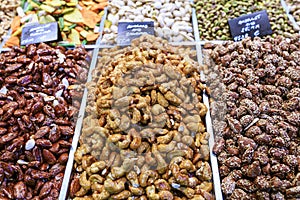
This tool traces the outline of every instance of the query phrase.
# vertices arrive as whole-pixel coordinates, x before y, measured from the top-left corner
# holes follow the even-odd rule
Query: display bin
[[[215,155],[211,152],[213,145],[214,141],[213,132],[210,115],[208,111],[205,117],[205,123],[206,129],[209,134],[209,139],[210,157],[209,162],[212,170],[213,178],[212,180],[213,184],[213,192],[212,192],[216,199],[222,199],[219,176],[217,159]],[[77,124],[75,136],[71,150],[72,155],[69,156],[69,159],[65,179],[63,184],[63,188],[60,196],[63,200],[66,197],[70,198],[68,195],[68,188],[71,181],[72,174],[72,170],[74,170],[73,163],[74,165],[74,159],[73,161],[75,151],[79,144],[74,144],[74,142],[78,142],[81,133],[82,123],[85,115],[85,111],[84,107],[81,107],[80,114],[81,118],[79,119]],[[200,64],[202,64],[201,43],[199,42],[192,42],[186,43],[173,43],[174,46],[179,46],[183,48],[187,48],[192,49],[197,52],[194,59]],[[203,102],[209,111],[209,97],[204,94],[202,98],[203,98]],[[99,44],[99,51],[109,48],[113,48],[116,46],[106,46],[105,45],[103,49]],[[96,61],[94,56],[92,63],[96,62],[100,58],[97,54],[93,54],[96,55]],[[89,93],[85,91],[83,98],[86,99]],[[84,99],[82,106],[88,104]],[[91,68],[89,74],[90,76],[94,68]],[[201,76],[204,80],[204,75],[202,71]],[[124,45],[120,48],[126,48]],[[89,75],[89,81],[91,78]]]

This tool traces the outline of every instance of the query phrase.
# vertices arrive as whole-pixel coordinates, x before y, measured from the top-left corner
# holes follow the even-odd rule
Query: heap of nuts
[[[219,170],[222,182],[221,187],[225,199],[300,199],[300,87],[300,35],[295,35],[290,39],[280,36],[274,38],[268,37],[264,39],[256,38],[252,40],[248,38],[240,42],[227,42],[222,45],[205,44],[212,59],[205,59],[208,63],[207,74],[208,84],[211,89],[212,104],[211,102],[211,110],[216,141],[212,151],[218,156]]]
[[[194,41],[193,31],[193,27],[191,22],[192,10],[191,2],[186,0],[155,0],[157,1],[149,0],[142,1],[138,0],[130,0],[126,1],[120,0],[113,0],[109,2],[108,10],[109,12],[105,23],[104,34],[102,39],[102,43],[108,44],[113,44],[117,43],[118,25],[119,22],[147,22],[151,21],[154,22],[154,28],[156,36],[161,37],[169,41],[174,42],[190,41]]]
[[[279,0],[246,0],[241,1],[231,0],[200,0],[195,3],[196,13],[198,21],[200,40],[231,40],[230,32],[228,24],[228,20],[239,17],[243,15],[264,10],[266,10],[268,14],[271,26],[273,32],[273,36],[280,35],[289,35],[294,33],[300,30],[295,30],[295,28],[289,20]]]
[[[38,45],[33,44],[29,45],[24,48],[14,47],[11,51],[0,54],[0,132],[0,199],[33,200],[57,200],[60,191],[66,163],[68,159],[68,153],[71,146],[73,134],[80,104],[81,96],[83,92],[83,83],[85,83],[87,78],[88,61],[87,52],[81,46],[72,50],[67,50],[62,47],[52,47],[42,43]]]
[[[8,31],[10,27],[12,19],[13,19],[16,14],[16,8],[19,6],[20,2],[21,1],[15,0],[0,0],[0,43],[2,42],[3,38]]]
[[[74,174],[70,189],[70,195],[74,200],[103,199],[133,199],[137,200],[156,199],[184,199],[213,199],[212,190],[212,173],[209,161],[209,150],[208,141],[209,135],[206,131],[203,119],[208,109],[202,102],[202,97],[205,87],[200,79],[199,66],[190,56],[195,56],[195,52],[186,48],[178,48],[171,46],[164,40],[150,36],[142,36],[141,38],[135,39],[130,47],[119,49],[103,50],[99,64],[94,72],[92,82],[88,83],[89,93],[89,99],[80,140],[80,145],[75,154]]]

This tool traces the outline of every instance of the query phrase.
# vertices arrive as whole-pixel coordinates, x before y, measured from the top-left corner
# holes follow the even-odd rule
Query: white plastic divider
[[[220,177],[218,165],[217,157],[212,151],[214,143],[214,136],[211,117],[210,112],[209,98],[204,92],[203,97],[203,102],[207,108],[208,110],[206,114],[205,120],[207,132],[209,133],[209,138],[210,158],[210,162],[212,170],[213,176],[213,183],[215,199],[218,200],[223,200],[223,196],[222,195]],[[203,64],[202,50],[201,46],[208,42],[214,43],[217,44],[221,44],[225,41],[200,41],[196,11],[194,7],[192,13],[193,18],[194,36],[196,40],[197,61],[201,64]],[[205,81],[205,76],[203,71],[201,71],[201,75],[204,79]]]
[[[5,44],[6,42],[9,38],[11,34],[11,29],[2,37],[3,39],[0,45],[0,53],[3,51],[8,51],[11,49],[7,48],[2,48]]]
[[[59,200],[64,200],[67,198],[70,181],[72,172],[73,171],[74,155],[77,149],[78,144],[81,132],[87,101],[87,97],[88,93],[87,88],[85,88],[84,91],[78,116],[78,118],[76,124],[71,148],[70,149],[68,160],[66,167],[59,197]],[[94,70],[97,63],[98,54],[99,52],[99,48],[97,48],[98,45],[94,45],[96,46],[93,51],[92,56],[92,58],[88,75],[87,79],[87,83],[88,82],[92,80],[92,71]],[[100,33],[99,37],[96,42],[96,44],[98,44],[102,38],[102,34],[104,26],[104,21],[106,20],[102,20],[100,24]],[[106,17],[107,12],[107,8],[105,8],[105,13],[102,19],[105,19]]]
[[[291,14],[290,13],[290,6],[284,1],[286,0],[281,0],[281,4],[286,13],[286,14],[291,22],[295,29],[299,31],[299,35],[300,33],[300,28],[295,19],[293,15]]]
[[[0,53],[8,51],[12,50],[9,48],[0,48]]]
[[[59,200],[65,200],[67,196],[68,192],[69,184],[70,181],[73,168],[74,156],[75,152],[76,152],[80,136],[83,122],[84,115],[87,102],[87,98],[88,92],[86,87],[84,91],[78,116],[76,123],[74,134],[72,142],[72,145],[70,149],[68,160],[64,174],[64,176],[59,197]],[[92,55],[92,59],[88,75],[87,82],[92,80],[91,79],[92,75],[92,71],[95,67],[97,61],[97,57],[99,49],[95,48]]]

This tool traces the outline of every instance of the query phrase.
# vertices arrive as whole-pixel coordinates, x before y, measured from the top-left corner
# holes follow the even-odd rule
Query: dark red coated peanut
[[[4,144],[11,141],[12,140],[18,136],[18,133],[14,132],[11,132],[7,134],[0,137],[0,144]]]
[[[50,127],[46,126],[44,126],[39,129],[37,131],[34,136],[35,136],[35,139],[38,139],[43,137],[50,132]]]
[[[17,80],[17,84],[21,86],[26,86],[30,83],[32,82],[32,76],[30,75],[26,75],[21,77]]]
[[[40,191],[39,196],[41,198],[45,198],[50,192],[53,187],[53,183],[51,182],[46,182],[42,187]]]
[[[60,155],[58,159],[58,162],[62,165],[66,164],[68,160],[68,155],[70,154],[66,153],[64,153]]]
[[[54,155],[48,150],[47,149],[43,149],[42,152],[43,157],[45,161],[49,164],[51,164],[51,165],[56,163],[56,159]]]
[[[52,144],[50,140],[44,139],[37,139],[35,142],[37,146],[44,147],[44,148],[48,148],[52,147]]]

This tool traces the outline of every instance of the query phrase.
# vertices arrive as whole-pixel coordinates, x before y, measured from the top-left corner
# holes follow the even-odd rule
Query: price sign
[[[231,36],[232,36],[234,41],[239,41],[247,37],[251,37],[251,38],[259,36],[263,36],[272,34],[272,32],[268,16],[266,10],[261,11],[250,14],[241,16],[240,17],[228,20],[229,26],[230,26]]]
[[[58,23],[56,22],[50,22],[52,23],[42,24],[38,24],[30,25],[23,27],[21,38],[21,45],[26,45],[36,43],[46,42],[55,41],[61,41],[62,39],[61,35],[60,30],[58,27]]]
[[[131,40],[132,40],[141,36],[142,35],[147,34],[154,35],[154,22],[152,21],[150,22],[119,22],[118,25],[118,34],[117,41],[118,45],[130,45]]]

